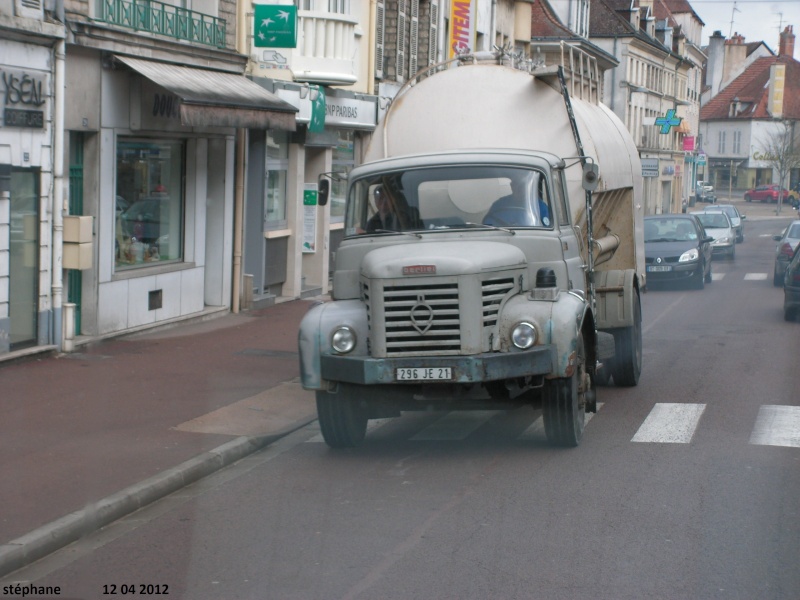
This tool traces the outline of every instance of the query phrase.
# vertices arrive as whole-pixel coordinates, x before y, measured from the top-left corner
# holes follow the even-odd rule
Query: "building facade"
[[[56,347],[60,342],[60,324],[62,291],[60,245],[62,229],[59,208],[63,201],[63,164],[59,162],[59,149],[63,144],[60,121],[63,113],[64,47],[65,30],[63,24],[51,19],[56,14],[46,14],[42,3],[37,0],[11,0],[0,5],[0,102],[2,109],[0,132],[0,357],[20,354],[32,349]]]
[[[800,183],[800,167],[797,163],[797,149],[800,145],[800,62],[794,59],[795,36],[791,25],[781,31],[777,54],[759,52],[764,43],[748,45],[739,34],[710,51],[709,57],[724,67],[726,59],[735,60],[739,68],[728,68],[724,71],[731,74],[730,79],[723,79],[717,94],[706,101],[701,110],[701,127],[708,164],[708,179],[720,190],[744,190],[776,182],[795,190]],[[795,157],[782,182],[775,157],[769,157],[776,137],[789,135],[789,146]],[[750,48],[757,56],[751,60],[745,55]],[[718,49],[723,55],[718,61],[714,52]]]

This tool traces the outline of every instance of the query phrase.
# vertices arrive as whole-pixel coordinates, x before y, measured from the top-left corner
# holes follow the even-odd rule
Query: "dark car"
[[[775,286],[779,286],[783,285],[785,271],[795,251],[800,245],[800,220],[794,220],[785,228],[782,234],[773,236],[773,239],[778,242],[775,253],[773,281]]]
[[[711,283],[712,245],[713,238],[709,236],[702,225],[693,214],[669,214],[644,217],[645,259],[648,282],[687,282],[701,290],[705,283]]]
[[[762,185],[746,191],[744,197],[745,201],[749,202],[756,201],[777,203],[779,197],[782,193],[784,200],[788,199],[790,192],[786,189],[776,184],[770,184],[768,185]]]
[[[786,270],[784,277],[784,317],[786,321],[791,321],[795,319],[800,312],[800,245],[798,245]]]

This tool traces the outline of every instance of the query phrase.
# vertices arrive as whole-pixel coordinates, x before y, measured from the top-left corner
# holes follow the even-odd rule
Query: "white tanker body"
[[[544,77],[501,65],[476,63],[439,72],[400,92],[376,130],[363,163],[349,174],[344,240],[337,251],[332,301],[314,307],[302,321],[299,338],[302,385],[316,391],[320,425],[326,442],[333,447],[354,446],[363,440],[368,419],[399,415],[401,411],[503,408],[529,404],[541,406],[547,439],[557,446],[576,446],[581,440],[585,412],[596,410],[595,384],[612,380],[618,385],[637,385],[641,366],[641,316],[639,289],[644,286],[640,163],[633,140],[617,117],[604,106],[569,98]],[[322,181],[320,197],[325,202],[327,182]]]

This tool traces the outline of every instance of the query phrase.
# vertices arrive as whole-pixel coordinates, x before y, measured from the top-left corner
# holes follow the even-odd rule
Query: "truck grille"
[[[504,298],[514,289],[514,281],[512,277],[489,280],[482,282],[483,312],[483,323],[484,327],[493,327],[496,325],[500,307]]]
[[[489,350],[490,332],[496,327],[501,304],[516,288],[514,277],[506,276],[480,281],[480,304],[476,293],[470,294],[477,302],[460,302],[460,287],[466,284],[455,277],[409,281],[376,281],[362,280],[362,298],[366,304],[370,331],[370,344],[372,356],[418,356],[470,354]],[[471,322],[480,327],[464,327]]]
[[[407,354],[458,353],[461,345],[458,285],[454,283],[442,284],[384,287],[384,302],[386,349],[387,355]]]

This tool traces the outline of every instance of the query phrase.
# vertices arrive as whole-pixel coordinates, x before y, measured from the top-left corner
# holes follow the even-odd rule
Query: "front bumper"
[[[646,269],[648,281],[654,282],[669,281],[681,281],[690,279],[694,277],[698,277],[697,273],[702,267],[699,261],[671,264],[671,270],[667,271],[651,271],[649,264]]]
[[[397,368],[435,369],[448,367],[452,369],[452,379],[434,381],[430,383],[450,383],[467,384],[510,379],[535,375],[547,375],[556,371],[557,358],[555,345],[546,345],[523,351],[503,353],[486,353],[469,356],[378,358],[353,356],[325,355],[321,356],[321,375],[323,380],[351,383],[365,385],[407,383],[415,384],[424,383],[418,380],[410,381],[398,381],[396,377]]]
[[[716,255],[724,255],[731,254],[735,245],[735,241],[731,241],[733,242],[714,244],[716,243],[712,243],[712,253]]]

